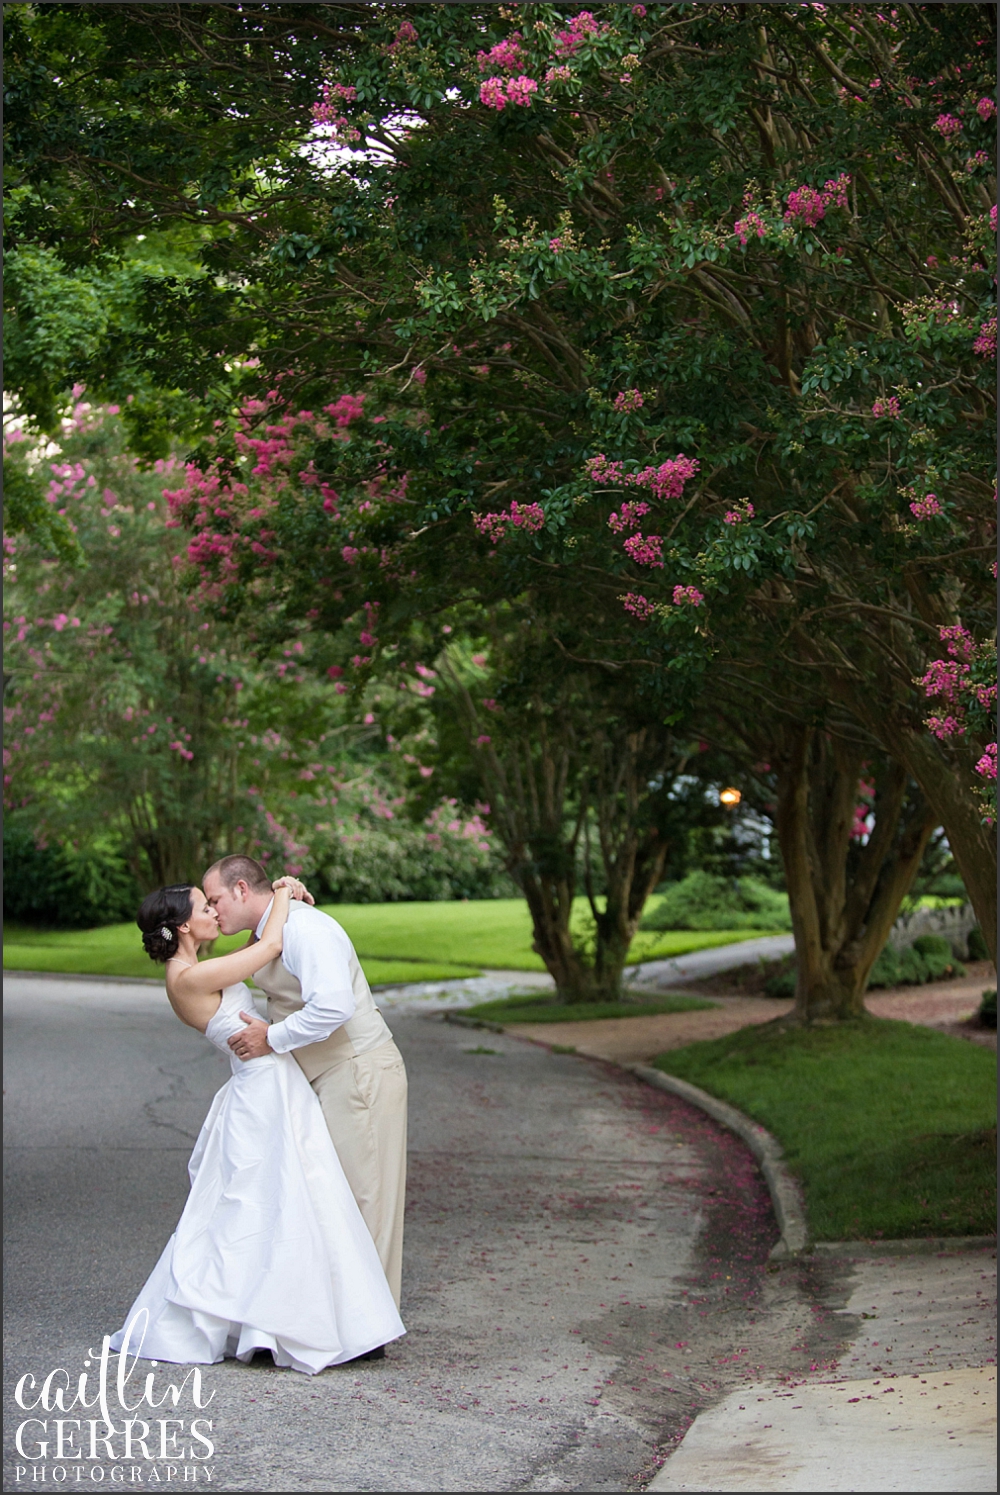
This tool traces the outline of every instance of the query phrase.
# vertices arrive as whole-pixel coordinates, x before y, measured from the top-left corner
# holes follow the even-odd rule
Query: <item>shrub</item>
[[[97,844],[81,849],[68,845],[38,845],[31,829],[9,824],[4,831],[4,917],[29,924],[76,928],[113,924],[133,919],[140,900],[140,890],[120,851],[111,845]]]
[[[997,1025],[997,989],[993,988],[983,991],[978,1017],[982,1026],[995,1029]]]
[[[763,988],[767,997],[783,999],[792,999],[795,995],[797,976],[794,962],[772,975],[765,983]]]
[[[651,930],[694,929],[791,929],[791,923],[787,895],[776,891],[761,881],[746,876],[731,880],[703,871],[694,871],[679,882],[667,885],[658,901],[642,921],[641,928]]]
[[[990,960],[990,953],[984,937],[980,928],[976,925],[969,933],[967,941],[967,958],[972,961]]]
[[[890,945],[885,946],[874,964],[868,984],[870,989],[910,984],[920,984],[950,976],[964,975],[964,969],[952,954],[950,943],[943,936],[927,935],[918,938],[912,947],[900,952]]]

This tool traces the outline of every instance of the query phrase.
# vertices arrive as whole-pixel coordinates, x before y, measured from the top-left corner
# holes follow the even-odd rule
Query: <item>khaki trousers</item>
[[[397,1307],[400,1299],[407,1136],[407,1079],[403,1059],[394,1041],[389,1041],[361,1055],[334,1065],[311,1082],[321,1104],[325,1121],[357,1204],[373,1238]]]

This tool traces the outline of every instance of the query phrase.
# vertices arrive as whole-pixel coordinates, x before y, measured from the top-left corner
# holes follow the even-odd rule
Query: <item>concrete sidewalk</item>
[[[834,1312],[855,1317],[860,1330],[837,1366],[822,1379],[749,1384],[700,1415],[648,1489],[668,1491],[887,1491],[996,1491],[996,1264],[995,1249],[903,1258],[882,1257],[855,1260],[853,1290],[847,1304]]]

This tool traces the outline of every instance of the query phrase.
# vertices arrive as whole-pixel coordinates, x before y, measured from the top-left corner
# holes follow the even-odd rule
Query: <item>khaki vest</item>
[[[388,1042],[392,1035],[374,1002],[369,985],[352,947],[349,964],[356,1007],[354,1015],[324,1040],[291,1050],[308,1080],[312,1081],[328,1070]],[[271,1022],[279,1022],[304,1007],[299,980],[286,969],[278,957],[256,972],[253,978],[255,985],[266,993],[268,1017]]]

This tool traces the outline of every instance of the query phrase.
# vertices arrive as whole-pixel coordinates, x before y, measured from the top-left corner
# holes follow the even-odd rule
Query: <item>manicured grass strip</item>
[[[481,1003],[463,1010],[463,1015],[503,1024],[526,1023],[550,1023],[650,1016],[663,1013],[674,1013],[706,1009],[717,1004],[694,997],[668,996],[638,1003],[633,1001],[560,1004],[515,996],[510,998]]]
[[[324,910],[339,921],[348,933],[362,959],[368,956],[449,961],[456,963],[470,961],[486,968],[543,971],[544,963],[532,949],[531,922],[525,902],[519,898],[467,902],[435,902],[364,905],[348,904],[324,905]],[[769,931],[694,931],[640,932],[634,939],[628,962],[674,956],[764,935]],[[590,921],[588,902],[577,898],[574,911],[574,924],[583,935]]]
[[[81,974],[94,974],[152,978],[162,975],[162,970],[144,953],[135,925],[115,925],[92,930],[43,931],[8,926],[3,952],[4,969]],[[482,974],[476,966],[443,961],[395,960],[363,957],[363,966],[371,986],[381,986],[466,978]],[[243,944],[246,935],[218,938],[212,953],[221,955]]]
[[[482,967],[542,971],[545,965],[531,948],[531,922],[523,899],[506,899],[471,902],[435,902],[370,905],[337,904],[324,907],[348,931],[372,984],[455,978],[479,974]],[[43,930],[7,924],[3,956],[5,968],[131,976],[156,975],[155,968],[142,949],[138,931],[132,922],[86,930]],[[629,961],[673,956],[753,937],[753,931],[642,932],[636,937]],[[574,916],[582,934],[590,918],[586,901],[580,899]],[[220,954],[240,939],[218,941]],[[374,962],[392,962],[389,975]]]
[[[721,1039],[698,1043],[659,1056],[656,1066],[732,1103],[774,1133],[803,1184],[811,1231],[818,1240],[964,1235],[993,1232],[996,1224],[996,1055],[974,1044],[907,1023],[869,1018],[863,1022],[819,1029],[747,1028]]]

